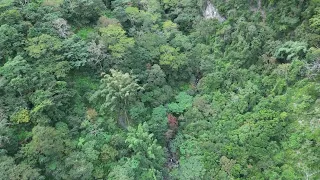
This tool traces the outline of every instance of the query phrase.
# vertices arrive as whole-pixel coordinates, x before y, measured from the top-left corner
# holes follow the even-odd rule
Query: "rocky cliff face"
[[[216,18],[217,19],[221,22],[225,21],[225,18],[220,15],[217,10],[210,1],[207,1],[207,4],[205,9],[204,10],[203,14],[204,18],[208,19],[212,19]]]

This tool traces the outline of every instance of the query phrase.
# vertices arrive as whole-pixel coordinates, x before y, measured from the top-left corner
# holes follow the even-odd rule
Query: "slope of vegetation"
[[[299,179],[320,179],[320,0],[312,0],[190,0],[0,0],[0,180],[89,180],[93,179],[128,180],[147,180],[158,179],[173,180],[274,179],[292,180]],[[208,5],[214,5],[208,10],[217,10],[219,14],[203,17]]]

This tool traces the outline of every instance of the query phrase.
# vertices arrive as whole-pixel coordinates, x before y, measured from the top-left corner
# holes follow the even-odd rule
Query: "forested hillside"
[[[320,0],[0,0],[0,180],[242,180],[320,180]]]

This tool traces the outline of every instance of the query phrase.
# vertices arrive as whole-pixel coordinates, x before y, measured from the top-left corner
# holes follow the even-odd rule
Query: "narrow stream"
[[[179,158],[177,152],[174,152],[171,148],[170,144],[173,139],[174,139],[177,132],[177,129],[172,129],[170,127],[169,132],[171,129],[171,134],[172,133],[170,137],[166,143],[166,147],[168,151],[167,153],[168,153],[166,165],[166,167],[169,171],[169,173],[172,169],[180,167],[179,166]],[[222,22],[226,20],[226,19],[219,14],[217,8],[214,7],[212,3],[208,0],[205,8],[203,12],[203,15],[205,19],[216,19],[220,22]],[[170,178],[171,177],[168,176],[164,177],[164,180],[170,180]],[[197,84],[197,81],[201,78],[197,78],[196,81]],[[174,118],[176,118],[175,116]]]

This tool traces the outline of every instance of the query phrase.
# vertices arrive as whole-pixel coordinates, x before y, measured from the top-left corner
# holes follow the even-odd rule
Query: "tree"
[[[160,87],[164,85],[165,85],[166,81],[166,77],[165,73],[164,73],[159,65],[155,64],[150,68],[152,69],[147,70],[148,75],[147,80],[147,85],[151,90],[154,87]]]
[[[165,134],[168,128],[167,113],[167,109],[163,106],[162,105],[160,106],[152,109],[152,116],[150,120],[147,122],[150,130],[150,132],[152,132],[157,140],[162,144],[166,143],[165,142]]]
[[[103,79],[101,80],[101,84],[99,88],[90,98],[91,102],[96,101],[100,104],[100,111],[103,113],[113,111],[117,111],[118,113],[119,119],[125,118],[128,124],[129,119],[128,114],[128,108],[133,101],[134,103],[134,99],[139,90],[144,89],[138,85],[137,82],[138,80],[133,76],[128,73],[124,73],[113,69],[110,69],[111,75],[108,74],[104,75]]]
[[[133,152],[131,160],[135,161],[136,166],[135,167],[135,174],[137,178],[145,176],[144,179],[148,179],[158,177],[156,176],[161,175],[164,162],[165,162],[164,153],[162,147],[157,144],[157,140],[153,140],[153,134],[149,134],[148,127],[146,123],[138,125],[137,129],[133,128],[129,128],[128,136],[127,137],[126,142],[128,146]]]
[[[4,24],[0,26],[0,59],[6,59],[10,57],[13,57],[15,54],[19,49],[22,44],[22,35],[13,27],[6,24]]]
[[[90,57],[89,47],[87,43],[78,36],[76,35],[74,35],[62,42],[62,44],[63,56],[64,56],[66,60],[68,60],[73,68],[78,68],[87,65]]]
[[[62,47],[62,45],[61,41],[57,38],[50,36],[51,35],[42,34],[41,36],[32,38],[28,40],[28,46],[29,47],[25,48],[29,55],[34,58],[40,58],[53,56],[55,53],[60,51]]]
[[[290,62],[296,58],[300,59],[305,57],[305,56],[307,52],[307,44],[302,42],[297,42],[289,41],[285,43],[282,46],[277,49],[274,55],[277,59],[278,60],[283,63],[288,62]]]
[[[139,10],[139,8],[130,6],[125,9],[125,12],[132,25],[130,29],[130,34],[136,34],[138,35],[144,32],[149,32],[155,29],[156,24],[160,18],[161,14],[156,12],[160,4],[156,1],[154,0],[150,0],[152,1],[146,1],[142,2],[141,0],[140,4],[147,10]],[[154,4],[152,5],[149,4]]]
[[[179,25],[179,28],[183,31],[187,32],[191,30],[193,24],[200,15],[200,14],[196,9],[204,5],[202,4],[198,3],[197,5],[198,1],[186,0],[181,1],[171,0],[164,0],[166,11],[169,12],[168,14],[171,19],[173,19],[173,21]]]
[[[86,158],[86,154],[85,154],[81,152],[72,152],[65,160],[65,165],[68,170],[69,168],[68,174],[70,179],[78,179],[83,180],[92,179],[92,173],[94,168],[92,163],[87,161]]]
[[[67,0],[69,1],[64,1],[61,5],[61,9],[63,12],[65,18],[77,26],[92,24],[93,24],[97,21],[100,16],[102,12],[102,11],[106,9],[105,4],[101,1],[103,0]]]
[[[29,112],[27,109],[22,109],[20,110],[11,116],[11,121],[12,121],[19,124],[20,123],[28,123],[30,121],[30,117]]]
[[[186,63],[186,55],[184,54],[179,52],[180,50],[180,48],[175,48],[169,45],[164,45],[160,47],[160,54],[161,52],[160,61],[160,65],[166,65],[170,66],[173,69],[177,69],[179,68]]]
[[[1,179],[6,180],[4,179],[17,180],[41,180],[45,179],[44,177],[40,175],[40,170],[38,169],[33,168],[29,165],[25,163],[17,164],[15,164],[14,160],[12,157],[4,155],[0,155],[0,167]]]
[[[319,146],[320,92],[319,74],[320,70],[319,29],[319,0],[158,0],[0,0],[0,179],[9,180],[75,179],[79,180],[100,179],[122,180],[183,179],[197,180],[206,179],[319,179],[320,150]]]
[[[32,161],[34,161],[34,160],[38,163],[42,164],[46,164],[51,161],[58,160],[62,158],[63,154],[66,150],[66,145],[65,145],[68,140],[65,133],[52,127],[39,126],[35,126],[32,130],[32,141],[24,146],[22,149],[23,154]]]
[[[134,40],[133,38],[129,38],[124,34],[126,33],[122,28],[121,26],[117,25],[109,25],[108,27],[104,28],[100,28],[99,31],[100,32],[102,41],[104,44],[108,49],[113,57],[117,59],[121,59],[126,54],[128,50],[134,46]],[[118,64],[118,62],[115,62],[115,64]]]
[[[185,179],[189,180],[198,179],[203,179],[205,174],[205,170],[202,163],[201,162],[201,157],[197,156],[192,156],[186,159],[185,158],[181,159],[179,168],[175,169],[171,172],[172,176],[178,179]]]
[[[147,75],[146,79],[145,90],[141,96],[141,98],[142,102],[147,103],[153,107],[156,107],[164,104],[170,101],[173,96],[172,95],[172,89],[170,86],[166,85],[166,75],[159,65],[155,64],[154,64],[151,68],[146,71]]]
[[[28,92],[29,89],[31,89],[30,85],[31,77],[30,75],[32,71],[31,67],[24,58],[20,56],[16,56],[14,59],[10,59],[1,67],[0,68],[0,73],[3,78],[4,78],[5,82],[4,84],[6,85],[5,88],[7,93],[14,92],[12,91],[18,92],[20,96],[23,96],[23,94]]]
[[[88,49],[87,49],[90,54],[90,58],[88,60],[88,64],[94,67],[96,67],[100,69],[101,72],[103,70],[105,66],[110,65],[106,60],[107,58],[106,48],[105,47],[101,41],[97,43],[93,41],[89,43]]]
[[[13,133],[12,129],[9,127],[10,123],[8,122],[8,118],[6,114],[5,113],[4,109],[0,108],[0,152],[8,148],[8,145],[13,142],[9,142],[12,141]]]
[[[71,99],[69,98],[73,97],[74,90],[67,88],[67,83],[63,81],[54,81],[47,83],[47,88],[41,88],[34,91],[29,97],[30,103],[32,103],[33,107],[30,112],[32,119],[42,125],[46,125],[61,120],[65,117],[65,112]]]
[[[110,179],[119,180],[134,180],[134,172],[133,168],[130,167],[130,163],[126,163],[123,165],[117,165],[113,167],[111,171],[108,175],[109,180]]]
[[[173,103],[168,104],[168,108],[171,112],[176,113],[183,113],[183,111],[192,106],[193,97],[189,95],[185,92],[181,92],[175,97],[177,102],[178,103],[173,102]]]
[[[4,11],[4,12],[0,14],[0,24],[5,24],[12,25],[20,23],[21,20],[22,22],[22,17],[20,13],[17,9],[10,9],[6,11]]]
[[[310,26],[315,32],[316,32],[320,33],[320,8],[316,8],[315,11],[316,12],[310,20],[309,18]]]
[[[66,20],[62,18],[59,18],[53,21],[53,25],[60,37],[64,38],[68,37],[71,33],[70,28],[70,26],[68,25]]]

